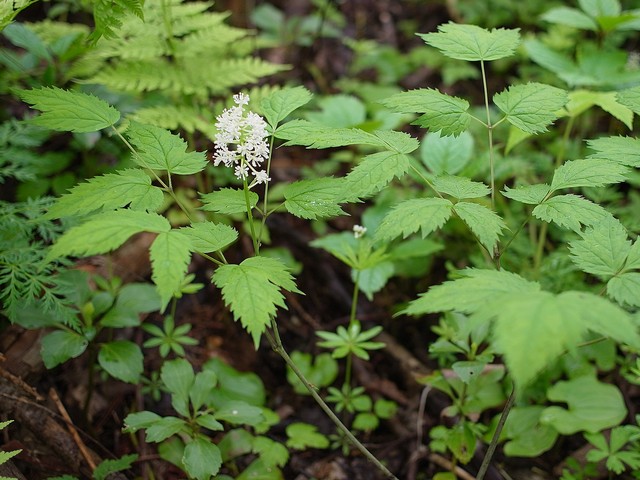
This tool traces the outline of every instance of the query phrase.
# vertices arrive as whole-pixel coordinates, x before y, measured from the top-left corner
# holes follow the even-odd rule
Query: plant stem
[[[255,229],[253,218],[252,211],[249,194],[249,190],[246,178],[243,178],[243,187],[247,212],[248,221],[252,239],[254,250],[254,255],[259,255],[259,240],[256,234]]]
[[[510,395],[504,408],[495,431],[477,475],[475,480],[483,480],[484,477],[488,469],[499,440],[503,428],[512,407],[515,401],[515,386]]]
[[[492,209],[495,210],[495,173],[494,160],[493,137],[493,126],[491,122],[491,118],[489,106],[488,90],[486,76],[484,61],[480,62],[484,95],[487,123],[486,123],[488,135],[490,168],[490,177],[491,201]]]

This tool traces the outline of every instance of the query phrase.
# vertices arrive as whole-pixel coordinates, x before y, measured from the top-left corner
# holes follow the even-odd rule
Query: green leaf
[[[498,237],[506,226],[502,218],[488,208],[479,204],[467,202],[458,202],[454,207],[455,212],[468,226],[488,252],[492,253],[498,241]]]
[[[45,260],[50,261],[61,256],[87,256],[105,253],[115,249],[124,243],[128,238],[137,233],[146,231],[159,233],[170,231],[170,224],[165,218],[157,214],[130,210],[116,210],[95,215],[88,221],[78,226],[72,228],[62,235],[51,248]]]
[[[598,26],[594,19],[578,9],[567,7],[555,7],[544,13],[540,18],[548,22],[564,25],[580,29],[587,30],[597,31]]]
[[[631,137],[611,136],[587,141],[589,147],[597,152],[589,156],[591,158],[599,158],[614,161],[630,167],[640,168],[640,139]]]
[[[619,305],[628,305],[634,307],[640,307],[640,273],[636,272],[626,272],[615,276],[608,281],[607,286],[607,294],[616,301]]]
[[[606,217],[611,215],[608,211],[601,206],[590,201],[580,196],[571,194],[559,195],[551,198],[534,208],[532,213],[535,217],[548,223],[553,222],[559,226],[568,228],[576,232],[580,232],[583,225],[593,225],[601,221]]]
[[[506,197],[525,204],[541,204],[551,190],[549,185],[545,184],[536,184],[534,185],[526,185],[520,186],[514,189],[506,186],[502,194]]]
[[[160,310],[161,306],[161,300],[155,286],[144,283],[130,283],[121,288],[118,293],[115,303],[101,319],[101,326],[121,328],[140,326],[140,321],[139,314]]]
[[[457,199],[464,199],[484,197],[490,193],[490,188],[483,183],[471,181],[470,178],[445,175],[437,177],[432,182],[436,191],[450,195]]]
[[[388,150],[402,154],[409,154],[418,149],[419,147],[419,141],[408,134],[403,132],[380,130],[373,133],[384,145]]]
[[[365,293],[365,294],[369,300],[373,300],[373,294],[381,290],[387,283],[390,278],[394,275],[395,271],[393,263],[388,261],[384,261],[376,265],[359,271],[359,273],[352,269],[352,278],[355,282],[356,274],[358,277],[358,285],[360,290]]]
[[[439,26],[438,33],[418,34],[426,43],[438,49],[445,55],[451,58],[469,61],[489,61],[507,57],[513,55],[520,42],[519,29],[495,29],[489,30],[473,25],[458,24],[450,22]]]
[[[278,124],[288,116],[293,111],[309,102],[313,96],[305,87],[300,87],[285,88],[277,90],[261,100],[261,106],[263,115],[271,127],[275,130]]]
[[[5,15],[13,9],[22,5],[19,4],[28,5],[28,1],[23,0],[20,2],[13,2],[0,8],[0,30],[5,37],[15,46],[23,48],[39,59],[45,60],[51,65],[54,61],[45,42],[29,27],[22,23],[14,23],[7,25],[3,30],[2,25],[4,25]]]
[[[540,416],[544,409],[542,406],[520,406],[512,409],[505,424],[503,434],[508,440],[505,444],[504,449],[505,454],[510,456],[527,457],[537,457],[551,448],[554,444],[558,436],[557,430],[550,426],[540,424]]]
[[[424,138],[421,144],[420,151],[420,156],[423,163],[427,168],[436,175],[454,175],[462,170],[466,164],[470,161],[472,156],[474,143],[472,135],[468,131],[464,131],[457,136],[443,136],[438,132],[429,132]]]
[[[253,446],[253,453],[258,454],[265,465],[268,468],[276,466],[282,467],[289,461],[289,453],[286,447],[282,444],[267,437],[259,436],[254,439]]]
[[[192,365],[185,359],[177,359],[168,361],[163,364],[161,371],[161,378],[166,388],[172,395],[172,404],[178,413],[184,416],[190,416],[188,405],[190,399],[189,394],[195,380],[195,376]]]
[[[505,113],[507,121],[524,132],[533,134],[547,131],[547,126],[557,119],[561,108],[567,103],[568,97],[566,91],[552,86],[538,83],[529,83],[524,85],[511,86],[506,90],[494,96],[493,100],[497,107]]]
[[[320,111],[306,112],[305,118],[314,123],[336,128],[343,128],[356,127],[366,122],[366,105],[359,98],[346,94],[338,94],[325,97],[318,100],[318,107],[320,107]]]
[[[188,144],[179,136],[159,127],[132,122],[126,132],[132,144],[137,148],[138,152],[131,157],[139,165],[145,168],[166,171],[171,174],[190,175],[202,171],[206,165],[206,157],[204,152],[187,152]]]
[[[179,232],[188,238],[191,246],[194,250],[203,253],[215,252],[223,249],[235,241],[238,237],[238,232],[232,226],[206,221],[205,222],[195,223],[188,227],[181,228]]]
[[[605,384],[590,376],[583,376],[571,380],[558,382],[547,391],[547,398],[552,401],[569,404],[567,409],[556,406],[547,407],[541,414],[541,423],[551,426],[564,435],[569,435],[580,431],[597,432],[618,425],[627,416],[627,410],[621,392],[613,385]]]
[[[632,110],[636,115],[640,115],[640,87],[637,86],[632,88],[623,90],[617,92],[617,101]]]
[[[448,200],[440,198],[423,198],[421,199],[413,199],[405,201],[394,207],[384,218],[375,234],[376,241],[384,241],[391,240],[401,235],[405,238],[411,234],[420,230],[423,238],[442,226],[451,216],[453,204]]]
[[[576,116],[594,106],[598,106],[625,124],[629,129],[633,129],[633,111],[619,102],[615,92],[598,92],[587,90],[575,90],[569,93],[569,101],[566,106],[568,111],[571,116]]]
[[[376,429],[379,425],[379,421],[378,417],[374,414],[370,412],[359,412],[355,417],[352,423],[352,428],[360,431],[370,432]]]
[[[259,377],[254,372],[240,372],[217,358],[212,358],[203,365],[203,369],[211,370],[215,373],[218,379],[218,385],[215,391],[222,394],[225,399],[241,400],[247,403],[257,406],[261,406],[265,404],[266,398],[265,388]]]
[[[162,418],[158,414],[148,411],[137,412],[128,414],[124,421],[125,426],[123,431],[129,433],[134,433],[139,430],[148,428]]]
[[[294,120],[288,122],[280,127],[274,134],[276,137],[287,141],[284,145],[303,145],[311,148],[315,148],[319,149],[361,144],[386,148],[386,144],[380,139],[373,134],[354,128],[335,128],[303,120]]]
[[[291,358],[309,382],[319,388],[327,387],[333,383],[337,377],[338,373],[338,362],[328,353],[321,353],[316,355],[312,358],[311,354],[298,351],[291,352]],[[291,368],[287,368],[287,380],[293,387],[295,392],[301,395],[311,395],[306,388]]]
[[[580,159],[566,162],[555,171],[551,186],[552,191],[568,188],[583,187],[597,187],[609,184],[618,183],[625,181],[628,168],[616,162],[602,159]]]
[[[409,159],[407,155],[394,152],[386,151],[368,155],[344,178],[343,194],[348,200],[352,201],[357,198],[367,197],[381,190],[395,177],[399,178],[404,175],[409,168]]]
[[[597,276],[608,277],[618,274],[624,266],[627,256],[631,250],[631,243],[628,239],[626,230],[622,224],[612,216],[608,216],[594,226],[587,229],[581,235],[581,239],[570,242],[569,247],[572,261],[583,271]]]
[[[214,415],[217,420],[224,421],[236,425],[257,425],[263,421],[264,419],[262,412],[262,408],[249,404],[243,401],[236,400],[228,402],[217,410]]]
[[[160,233],[153,242],[150,248],[150,256],[152,267],[152,280],[156,285],[162,301],[162,306],[161,311],[165,310],[170,300],[175,296],[180,296],[183,283],[191,258],[192,247],[189,236],[184,234],[179,230],[171,230],[169,231]]]
[[[119,472],[130,468],[134,461],[138,459],[138,454],[128,454],[130,455],[125,455],[120,458],[113,460],[105,460],[101,462],[93,472],[93,476],[94,480],[106,480],[111,473]]]
[[[324,435],[318,432],[316,426],[305,423],[296,422],[289,424],[286,428],[286,433],[288,437],[286,444],[290,449],[304,450],[308,448],[315,448],[324,449],[329,447],[329,439]]]
[[[218,268],[212,278],[215,285],[222,290],[222,294],[226,305],[230,307],[236,321],[240,320],[243,326],[252,336],[257,349],[260,338],[265,329],[275,315],[277,307],[286,308],[281,288],[291,292],[300,293],[287,269],[279,260],[265,257],[252,257],[245,260],[239,265],[224,265]]]
[[[633,244],[630,251],[629,251],[625,265],[625,269],[640,269],[640,238],[637,238]]]
[[[244,190],[240,189],[224,188],[208,194],[202,194],[201,199],[203,203],[202,209],[206,211],[211,211],[228,215],[242,213],[246,214],[247,209]],[[249,197],[250,207],[253,208],[257,205],[259,198],[255,192],[249,191]]]
[[[42,340],[41,353],[45,366],[49,369],[53,368],[59,364],[63,363],[72,358],[78,357],[85,351],[89,343],[86,338],[74,332],[63,330],[57,330],[45,336]]]
[[[460,98],[444,94],[434,89],[417,89],[391,96],[380,102],[387,107],[395,112],[406,113],[420,113],[424,114],[412,123],[429,129],[434,132],[441,131],[441,135],[459,135],[468,128],[471,118],[469,111],[469,102]]]
[[[343,179],[329,178],[317,178],[319,179],[303,180],[292,183],[284,187],[283,192],[285,200],[285,208],[292,214],[300,218],[311,219],[325,218],[342,215],[345,213],[341,208],[339,204],[343,200],[345,188]]]
[[[102,344],[98,356],[98,362],[103,369],[113,377],[128,383],[137,384],[143,371],[143,356],[139,346],[132,342],[123,340],[119,340]]]
[[[161,417],[147,427],[146,437],[146,441],[157,443],[162,441],[184,430],[188,427],[186,421],[180,418],[171,416],[164,417]]]
[[[93,132],[112,126],[120,119],[120,113],[104,101],[92,95],[65,90],[55,87],[44,87],[39,89],[25,90],[18,90],[14,92],[24,101],[43,113],[29,121],[34,124],[57,131],[70,131],[78,133]]]
[[[151,185],[151,180],[148,175],[141,170],[135,169],[126,169],[113,174],[107,174],[93,178],[72,188],[69,193],[59,198],[46,214],[46,218],[52,219],[76,215],[86,215],[99,210],[105,211],[129,206],[132,210],[155,211],[163,204],[163,193],[161,189]]]

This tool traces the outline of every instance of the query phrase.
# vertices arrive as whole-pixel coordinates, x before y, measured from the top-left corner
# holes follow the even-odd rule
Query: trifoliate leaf
[[[419,298],[410,302],[407,308],[401,312],[408,315],[419,315],[453,310],[464,313],[473,313],[488,302],[493,296],[503,293],[513,294],[520,293],[534,293],[540,291],[540,284],[528,281],[516,274],[502,270],[498,271],[492,270],[466,269],[457,273],[462,277],[430,288],[428,292],[421,294]]]
[[[589,147],[597,152],[588,157],[595,158],[605,159],[617,162],[627,166],[640,168],[640,139],[632,137],[611,136],[613,137],[605,137],[593,140],[588,140]]]
[[[61,330],[56,330],[42,338],[41,354],[45,366],[49,369],[53,368],[59,364],[63,363],[72,358],[78,357],[85,351],[89,343],[85,337],[71,331]]]
[[[580,232],[583,224],[589,226],[598,223],[606,217],[611,215],[608,211],[601,206],[590,201],[580,196],[571,194],[554,196],[541,204],[535,207],[532,213],[535,217],[548,223],[553,222],[559,226],[568,228],[576,232]]]
[[[243,326],[251,334],[257,349],[262,334],[272,318],[276,316],[276,307],[286,308],[281,288],[291,292],[300,293],[287,269],[279,260],[265,257],[252,257],[245,260],[240,265],[224,265],[218,268],[214,274],[212,279],[215,285],[222,290],[223,299],[230,308],[236,321],[240,320]]]
[[[186,444],[182,460],[186,471],[190,477],[199,480],[208,480],[217,474],[222,464],[222,458],[219,448],[208,438],[202,435],[197,435],[192,441]]]
[[[534,185],[526,185],[520,186],[514,189],[507,186],[505,186],[505,190],[502,192],[503,196],[522,203],[536,205],[542,203],[546,196],[550,193],[551,189],[549,185],[545,184],[536,184]]]
[[[417,89],[391,96],[380,102],[387,107],[395,112],[404,113],[420,113],[424,114],[412,123],[429,129],[434,132],[441,131],[441,135],[459,135],[468,128],[472,116],[468,113],[469,105],[468,101],[460,98],[444,94],[434,89]]]
[[[132,342],[124,340],[102,343],[98,356],[98,362],[103,369],[112,376],[127,383],[137,384],[143,371],[143,356],[140,347],[136,344]]]
[[[527,83],[529,84],[512,86],[492,98],[494,102],[506,115],[506,120],[522,131],[533,134],[547,131],[547,126],[558,118],[560,109],[565,105],[568,99],[566,91],[552,86],[539,83]]]
[[[476,236],[482,245],[486,248],[488,252],[492,253],[498,241],[498,237],[506,226],[502,218],[488,208],[479,204],[467,202],[458,202],[454,207],[455,212],[467,225]]]
[[[129,138],[138,151],[132,158],[138,165],[149,169],[166,171],[171,174],[184,175],[196,174],[206,167],[206,157],[204,152],[187,152],[188,144],[179,136],[159,127],[132,122],[126,133]]]
[[[203,203],[202,209],[206,211],[211,211],[228,215],[243,213],[247,214],[247,207],[245,193],[243,189],[222,188],[222,189],[206,194],[201,195],[201,199]],[[259,197],[254,191],[248,192],[250,208],[254,208],[258,203]]]
[[[461,177],[446,175],[435,178],[432,183],[436,191],[449,195],[457,199],[464,199],[484,197],[490,193],[490,188],[483,183],[472,181],[466,177]]]
[[[175,296],[180,296],[183,283],[191,258],[192,247],[189,236],[184,234],[178,230],[172,230],[167,232],[163,232],[158,235],[150,247],[150,256],[152,267],[152,280],[156,285],[162,301],[162,312],[164,310],[171,299]]]
[[[365,156],[361,162],[345,177],[343,185],[343,197],[350,201],[369,196],[379,191],[383,188],[394,178],[398,178],[404,175],[409,168],[409,159],[407,155],[389,151],[384,151]]]
[[[302,145],[312,148],[328,148],[359,144],[375,146],[384,148],[386,146],[383,141],[372,134],[356,128],[335,128],[303,120],[293,120],[281,126],[274,134],[277,138],[287,140],[286,145]]]
[[[438,27],[438,33],[418,34],[427,44],[439,49],[445,55],[451,58],[469,61],[489,61],[507,57],[513,55],[520,42],[519,29],[495,29],[489,30],[473,25],[458,24],[450,22]]]
[[[188,227],[182,228],[178,231],[188,237],[193,250],[203,253],[215,252],[224,248],[235,241],[238,237],[238,233],[232,226],[206,221],[205,222],[195,223]]]
[[[586,187],[596,187],[625,181],[628,168],[623,165],[609,160],[599,159],[580,159],[566,162],[555,171],[551,185],[551,190],[554,191],[565,188]]]
[[[411,234],[420,230],[423,238],[442,226],[451,216],[453,204],[448,200],[440,198],[424,198],[420,199],[413,199],[405,201],[394,207],[384,218],[375,234],[376,241],[380,240],[382,241],[391,240],[401,235],[405,238]]]
[[[90,220],[83,224],[72,228],[63,234],[51,248],[47,256],[49,260],[64,256],[87,256],[109,252],[123,244],[128,238],[137,233],[146,231],[158,233],[169,231],[171,227],[168,221],[163,217],[157,214],[130,210],[117,210],[110,212],[106,212],[93,216]]]
[[[436,175],[454,175],[461,171],[467,163],[471,160],[474,142],[472,136],[469,132],[465,131],[457,136],[443,136],[438,132],[429,132],[423,139],[420,149],[420,156],[423,163],[427,168]]]
[[[636,115],[640,115],[640,87],[633,87],[633,88],[622,90],[617,92],[617,101],[632,110]]]
[[[598,106],[625,124],[629,129],[633,129],[633,111],[629,108],[619,102],[615,92],[599,92],[587,90],[575,90],[569,93],[569,101],[566,106],[570,116],[576,116],[589,109],[593,106]]]
[[[288,447],[293,449],[304,450],[308,448],[316,448],[323,449],[329,447],[329,441],[327,437],[317,431],[317,427],[306,423],[297,422],[291,424],[286,427],[286,433],[289,438],[286,443]]]
[[[289,213],[301,218],[310,219],[324,218],[338,216],[344,214],[339,203],[344,201],[344,198],[346,189],[344,180],[335,178],[317,178],[319,179],[303,180],[288,185],[283,189],[283,193],[285,200],[285,207]]]
[[[104,101],[92,95],[62,89],[55,87],[44,87],[39,89],[25,90],[17,90],[16,94],[24,101],[43,113],[29,121],[43,127],[58,131],[70,131],[79,133],[94,132],[114,125],[120,118],[120,113]]]
[[[69,216],[89,214],[97,210],[111,210],[128,206],[133,210],[155,211],[163,204],[163,193],[161,189],[151,185],[151,179],[144,171],[136,169],[126,169],[113,174],[107,174],[93,178],[72,188],[69,193],[59,198],[46,214],[47,218],[57,218]]]
[[[564,435],[569,435],[581,431],[598,432],[620,424],[627,414],[625,403],[622,395],[616,386],[599,382],[596,378],[589,376],[583,376],[567,381],[560,381],[553,385],[547,392],[547,398],[551,401],[568,404],[568,408],[553,406],[548,407],[541,413],[541,423],[551,426]]]
[[[569,247],[572,261],[583,271],[597,276],[608,277],[618,274],[624,266],[627,256],[631,250],[631,243],[628,239],[626,230],[622,224],[612,216],[607,216],[600,222],[589,228],[581,235],[581,239],[570,242]]]
[[[504,426],[503,434],[508,440],[504,446],[504,453],[510,456],[527,457],[537,457],[551,448],[554,444],[558,436],[558,432],[552,427],[540,424],[540,416],[545,407],[537,406],[524,406],[514,407],[511,411]]]
[[[261,100],[261,104],[262,112],[269,125],[275,130],[278,124],[283,120],[291,113],[298,108],[307,103],[311,100],[312,95],[305,87],[298,87],[286,88],[277,90]]]
[[[608,281],[607,286],[607,292],[608,296],[615,300],[619,305],[628,305],[634,307],[640,307],[640,273],[636,272],[626,272],[615,276]]]

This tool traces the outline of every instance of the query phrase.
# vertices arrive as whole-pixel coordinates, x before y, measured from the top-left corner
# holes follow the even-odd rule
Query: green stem
[[[258,233],[258,241],[260,244],[262,237],[262,233],[266,223],[267,218],[270,213],[268,210],[269,180],[265,184],[264,192],[263,207],[263,214],[259,232]],[[273,147],[274,143],[274,138],[273,134],[270,138],[269,154],[267,159],[267,163],[266,170],[267,175],[269,177],[272,158]]]
[[[483,480],[484,477],[488,469],[499,440],[501,433],[510,411],[515,401],[515,387],[511,393],[504,408],[495,431],[477,475],[475,480]]]
[[[352,295],[352,301],[350,313],[350,324],[354,322],[356,318],[358,298],[359,288],[360,270],[356,270],[353,294]]]
[[[480,61],[484,95],[487,123],[486,123],[488,135],[489,149],[490,171],[491,204],[494,211],[495,209],[495,168],[494,164],[493,131],[493,126],[491,122],[489,103],[488,91],[485,68],[484,61]]]
[[[245,203],[247,211],[247,216],[251,235],[254,249],[254,253],[256,256],[259,255],[259,240],[257,235],[256,235],[251,205],[247,180],[245,177],[243,180],[243,187],[245,199]]]

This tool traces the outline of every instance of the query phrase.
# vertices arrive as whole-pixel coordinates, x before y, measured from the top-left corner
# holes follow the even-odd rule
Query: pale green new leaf
[[[578,195],[568,194],[566,195],[559,195],[551,198],[534,208],[532,213],[535,217],[548,223],[553,222],[561,227],[568,228],[576,232],[580,232],[583,225],[591,226],[599,222],[611,214],[601,206],[592,202]]]
[[[55,87],[43,87],[38,89],[26,90],[17,90],[16,94],[24,101],[43,113],[29,121],[34,124],[57,131],[70,131],[79,133],[94,132],[114,125],[120,118],[120,113],[104,101],[92,95],[62,89]]]
[[[640,115],[640,87],[637,86],[635,87],[617,92],[617,96],[618,102],[622,104],[632,110],[636,115]]]
[[[625,265],[625,261],[631,250],[631,243],[627,237],[627,233],[623,225],[612,216],[607,216],[601,221],[585,230],[580,239],[570,242],[569,247],[572,261],[582,270],[588,273],[606,278],[618,274]]]
[[[568,99],[566,91],[549,85],[538,83],[529,83],[524,85],[511,86],[506,90],[494,96],[493,100],[497,107],[505,113],[507,121],[524,132],[533,134],[547,131],[547,126],[558,118],[560,110],[566,103]]]
[[[456,273],[461,277],[430,288],[428,292],[421,294],[419,298],[410,302],[408,306],[402,313],[409,315],[419,315],[453,310],[464,313],[472,313],[476,311],[497,295],[522,293],[529,294],[540,291],[540,285],[536,282],[531,282],[514,273],[503,270],[498,271],[494,270],[466,269]]]
[[[625,124],[629,129],[633,129],[633,110],[618,102],[618,98],[616,92],[599,92],[587,90],[575,90],[569,93],[569,101],[566,106],[570,116],[576,116],[594,106],[598,106]]]
[[[195,223],[188,227],[181,228],[179,231],[188,238],[193,250],[203,253],[215,252],[224,248],[235,241],[238,237],[238,232],[232,226],[206,221],[205,222]]]
[[[440,198],[423,198],[421,199],[413,199],[405,201],[394,207],[384,218],[375,234],[376,241],[385,241],[392,240],[401,235],[405,238],[411,234],[420,230],[423,238],[442,226],[451,216],[453,204],[448,200]]]
[[[394,178],[400,178],[406,173],[410,165],[410,161],[407,155],[390,151],[384,151],[365,156],[359,164],[345,177],[343,185],[343,198],[350,201],[369,196],[381,190]]]
[[[597,187],[609,184],[624,182],[629,169],[619,163],[608,160],[591,158],[577,160],[567,161],[555,171],[551,185],[551,190],[554,191],[567,188],[584,187]]]
[[[189,236],[184,234],[179,230],[170,230],[159,234],[150,247],[150,256],[152,267],[152,280],[156,285],[162,301],[162,312],[164,310],[171,299],[175,296],[179,297],[181,294],[181,289],[191,258],[191,253],[193,249]]]
[[[471,120],[471,116],[468,111],[470,105],[468,101],[460,98],[444,94],[434,89],[417,89],[394,95],[380,102],[391,110],[401,113],[423,113],[414,123],[422,127],[426,127],[435,132],[440,131],[442,135],[458,135],[467,129]]]
[[[502,192],[503,196],[522,203],[536,205],[542,203],[552,189],[548,184],[535,184],[533,185],[523,185],[516,188],[511,188],[505,185],[505,190]]]
[[[288,185],[283,189],[283,193],[285,200],[285,207],[289,213],[301,218],[310,219],[325,218],[345,214],[338,203],[343,202],[345,188],[343,179],[331,178],[317,178],[319,179],[303,180]]]
[[[432,172],[437,175],[454,175],[461,171],[471,159],[473,151],[474,142],[473,137],[469,132],[466,131],[457,136],[443,136],[438,132],[429,132],[423,139],[420,148],[420,156],[423,163]]]
[[[207,194],[201,194],[201,199],[203,203],[202,209],[206,211],[211,211],[228,215],[243,213],[247,214],[247,207],[245,193],[242,189],[223,188]],[[258,204],[259,196],[251,190],[248,194],[250,208],[254,208]]]
[[[136,344],[132,342],[124,340],[118,340],[101,344],[98,356],[98,362],[103,369],[112,376],[127,383],[137,384],[143,371],[143,356],[140,347]]]
[[[309,102],[313,95],[304,87],[298,86],[299,87],[286,88],[277,90],[261,100],[261,106],[263,115],[271,127],[275,130],[278,124],[288,116],[293,111]]]
[[[144,212],[129,210],[117,210],[109,212],[105,212],[94,216],[88,221],[81,225],[72,228],[63,234],[51,248],[47,256],[48,261],[63,256],[87,256],[105,253],[115,249],[124,243],[130,236],[144,231],[158,233],[169,231],[171,227],[167,219],[155,213]]]
[[[230,308],[236,321],[240,320],[243,326],[251,335],[257,348],[262,334],[276,313],[276,307],[286,308],[283,295],[280,290],[283,289],[292,292],[300,293],[295,284],[292,277],[283,263],[273,258],[261,257],[251,257],[236,265],[227,264],[218,268],[212,278],[213,283],[222,290],[223,299]]]
[[[126,133],[132,143],[139,151],[133,155],[133,160],[142,167],[170,172],[170,174],[189,175],[202,171],[206,165],[206,156],[204,152],[187,152],[188,144],[179,136],[159,127],[132,122]]]
[[[492,253],[498,241],[498,237],[506,226],[502,218],[488,208],[479,204],[467,202],[458,202],[454,207],[455,212],[467,225],[476,236],[482,245],[486,248],[488,252]]]
[[[640,307],[640,273],[636,272],[626,272],[615,276],[608,281],[607,286],[607,294],[619,304],[622,305],[629,305],[633,307]]]
[[[472,181],[467,177],[463,177],[444,175],[435,178],[432,183],[436,191],[450,195],[457,199],[464,199],[484,197],[490,193],[490,188],[483,183]]]
[[[46,214],[46,218],[57,218],[69,216],[89,214],[97,210],[112,210],[128,206],[133,210],[155,211],[163,204],[163,193],[161,189],[151,185],[151,179],[144,171],[137,169],[126,169],[113,174],[107,174],[93,178],[72,188],[69,193],[59,198]]]
[[[589,156],[591,158],[599,158],[614,161],[627,166],[640,168],[640,139],[634,137],[610,136],[587,141],[589,147],[597,152]]]
[[[294,120],[288,122],[280,127],[274,134],[276,137],[287,141],[284,145],[303,145],[309,148],[328,148],[345,146],[350,145],[368,145],[386,148],[385,142],[372,134],[356,128],[334,128],[304,120]]]
[[[519,29],[505,29],[501,28],[489,30],[473,25],[458,24],[451,22],[438,26],[438,33],[418,34],[426,43],[438,49],[445,55],[452,58],[469,61],[489,61],[507,57],[513,55],[520,42]]]

